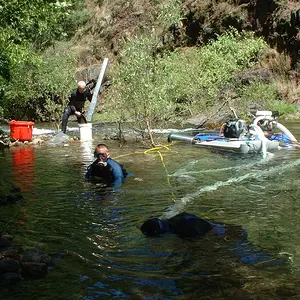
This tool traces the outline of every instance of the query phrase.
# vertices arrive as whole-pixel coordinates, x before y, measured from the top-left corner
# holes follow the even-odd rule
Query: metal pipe
[[[194,137],[193,136],[189,136],[178,133],[170,133],[168,136],[168,142],[175,141],[181,141],[188,142],[193,144],[195,141]]]

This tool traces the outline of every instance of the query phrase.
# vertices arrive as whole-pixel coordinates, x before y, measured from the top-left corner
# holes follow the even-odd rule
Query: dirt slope
[[[263,36],[268,43],[280,52],[284,51],[292,57],[292,67],[297,68],[297,60],[300,54],[300,1],[250,0],[214,0],[182,0],[182,20],[176,24],[170,24],[169,28],[162,28],[158,18],[158,9],[159,1],[143,0],[100,0],[96,2],[92,0],[86,0],[87,6],[91,14],[91,18],[84,28],[77,32],[74,42],[76,48],[80,54],[80,63],[81,67],[95,64],[107,57],[113,62],[118,56],[121,47],[126,40],[133,39],[141,29],[155,30],[161,37],[165,48],[201,45],[231,27],[235,27],[239,30],[248,30],[255,31],[258,36]]]

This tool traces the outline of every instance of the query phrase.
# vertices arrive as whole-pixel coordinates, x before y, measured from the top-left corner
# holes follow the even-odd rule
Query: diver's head
[[[141,229],[142,233],[147,236],[155,236],[160,234],[165,233],[168,231],[166,223],[158,218],[150,218],[143,223],[140,229]]]
[[[108,148],[105,144],[98,144],[95,149],[94,152],[94,157],[97,158],[98,161],[101,162],[105,163],[108,159],[109,157],[110,159],[110,154]]]

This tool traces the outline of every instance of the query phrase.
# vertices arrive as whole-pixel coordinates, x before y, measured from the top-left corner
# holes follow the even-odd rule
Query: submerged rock
[[[20,189],[16,188],[12,188],[9,193],[6,194],[2,193],[0,195],[0,206],[9,204],[16,203],[23,200],[24,198],[20,191]]]
[[[6,145],[3,141],[0,140],[0,150],[4,150],[4,149],[9,147],[7,143]]]
[[[14,247],[11,240],[14,238],[8,235],[0,234],[0,286],[11,284],[15,283],[21,280],[33,279],[37,279],[46,277],[49,269],[53,267],[54,263],[54,258],[62,258],[63,256],[59,255],[59,256],[44,254],[40,249],[34,248],[23,249],[22,247],[18,246]]]
[[[6,247],[10,247],[12,246],[12,242],[3,236],[0,236],[0,249]]]
[[[18,282],[21,280],[22,280],[22,278],[20,274],[16,272],[8,272],[3,274],[2,274],[0,278],[0,285],[6,285]]]
[[[48,141],[48,145],[51,146],[57,146],[64,145],[69,142],[70,137],[62,132],[60,132],[57,134]]]
[[[27,278],[34,279],[43,278],[47,275],[48,271],[48,267],[46,263],[30,262],[23,262],[22,265],[21,272],[22,278],[23,276],[26,280]]]
[[[0,271],[1,273],[10,272],[14,272],[19,270],[21,265],[20,266],[20,262],[17,260],[8,258],[4,259],[6,258],[0,260]]]

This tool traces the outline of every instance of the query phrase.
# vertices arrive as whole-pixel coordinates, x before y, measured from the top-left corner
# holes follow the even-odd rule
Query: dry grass
[[[300,4],[299,0],[285,0],[283,1],[279,1],[279,8],[277,11],[276,16],[278,19],[282,19],[286,20],[291,18],[290,17],[292,11],[296,11],[300,9]]]
[[[228,2],[221,2],[214,5],[214,15],[219,18],[219,17],[237,12],[238,11],[239,13],[239,7],[235,5],[231,4]]]
[[[118,54],[124,43],[128,40],[134,37],[141,28],[145,28],[151,26],[155,23],[156,17],[155,5],[149,0],[115,0],[117,1],[104,0],[101,6],[97,5],[94,1],[86,0],[87,6],[90,13],[90,19],[86,26],[76,33],[73,43],[74,45],[72,49],[77,53],[79,60],[79,67],[86,66],[92,64],[97,64],[107,57],[113,62]]]
[[[269,49],[269,50],[263,53],[260,58],[260,65],[262,68],[266,68],[270,70],[275,73],[282,75],[280,76],[285,76],[291,69],[291,58],[283,53],[279,53],[274,49]]]
[[[276,78],[276,84],[279,92],[282,97],[287,103],[294,104],[300,104],[300,88],[299,81],[292,76],[291,77],[290,79],[282,78]]]
[[[300,104],[300,82],[296,72],[292,70],[291,65],[291,58],[284,53],[278,53],[276,50],[272,49],[263,54],[260,59],[260,66],[263,68],[269,69],[273,74],[276,85],[281,96],[287,103],[296,104]]]
[[[205,11],[209,10],[210,6],[212,5],[212,1],[210,0],[187,0],[183,2],[183,5],[191,9],[192,8],[197,8],[198,10]]]

